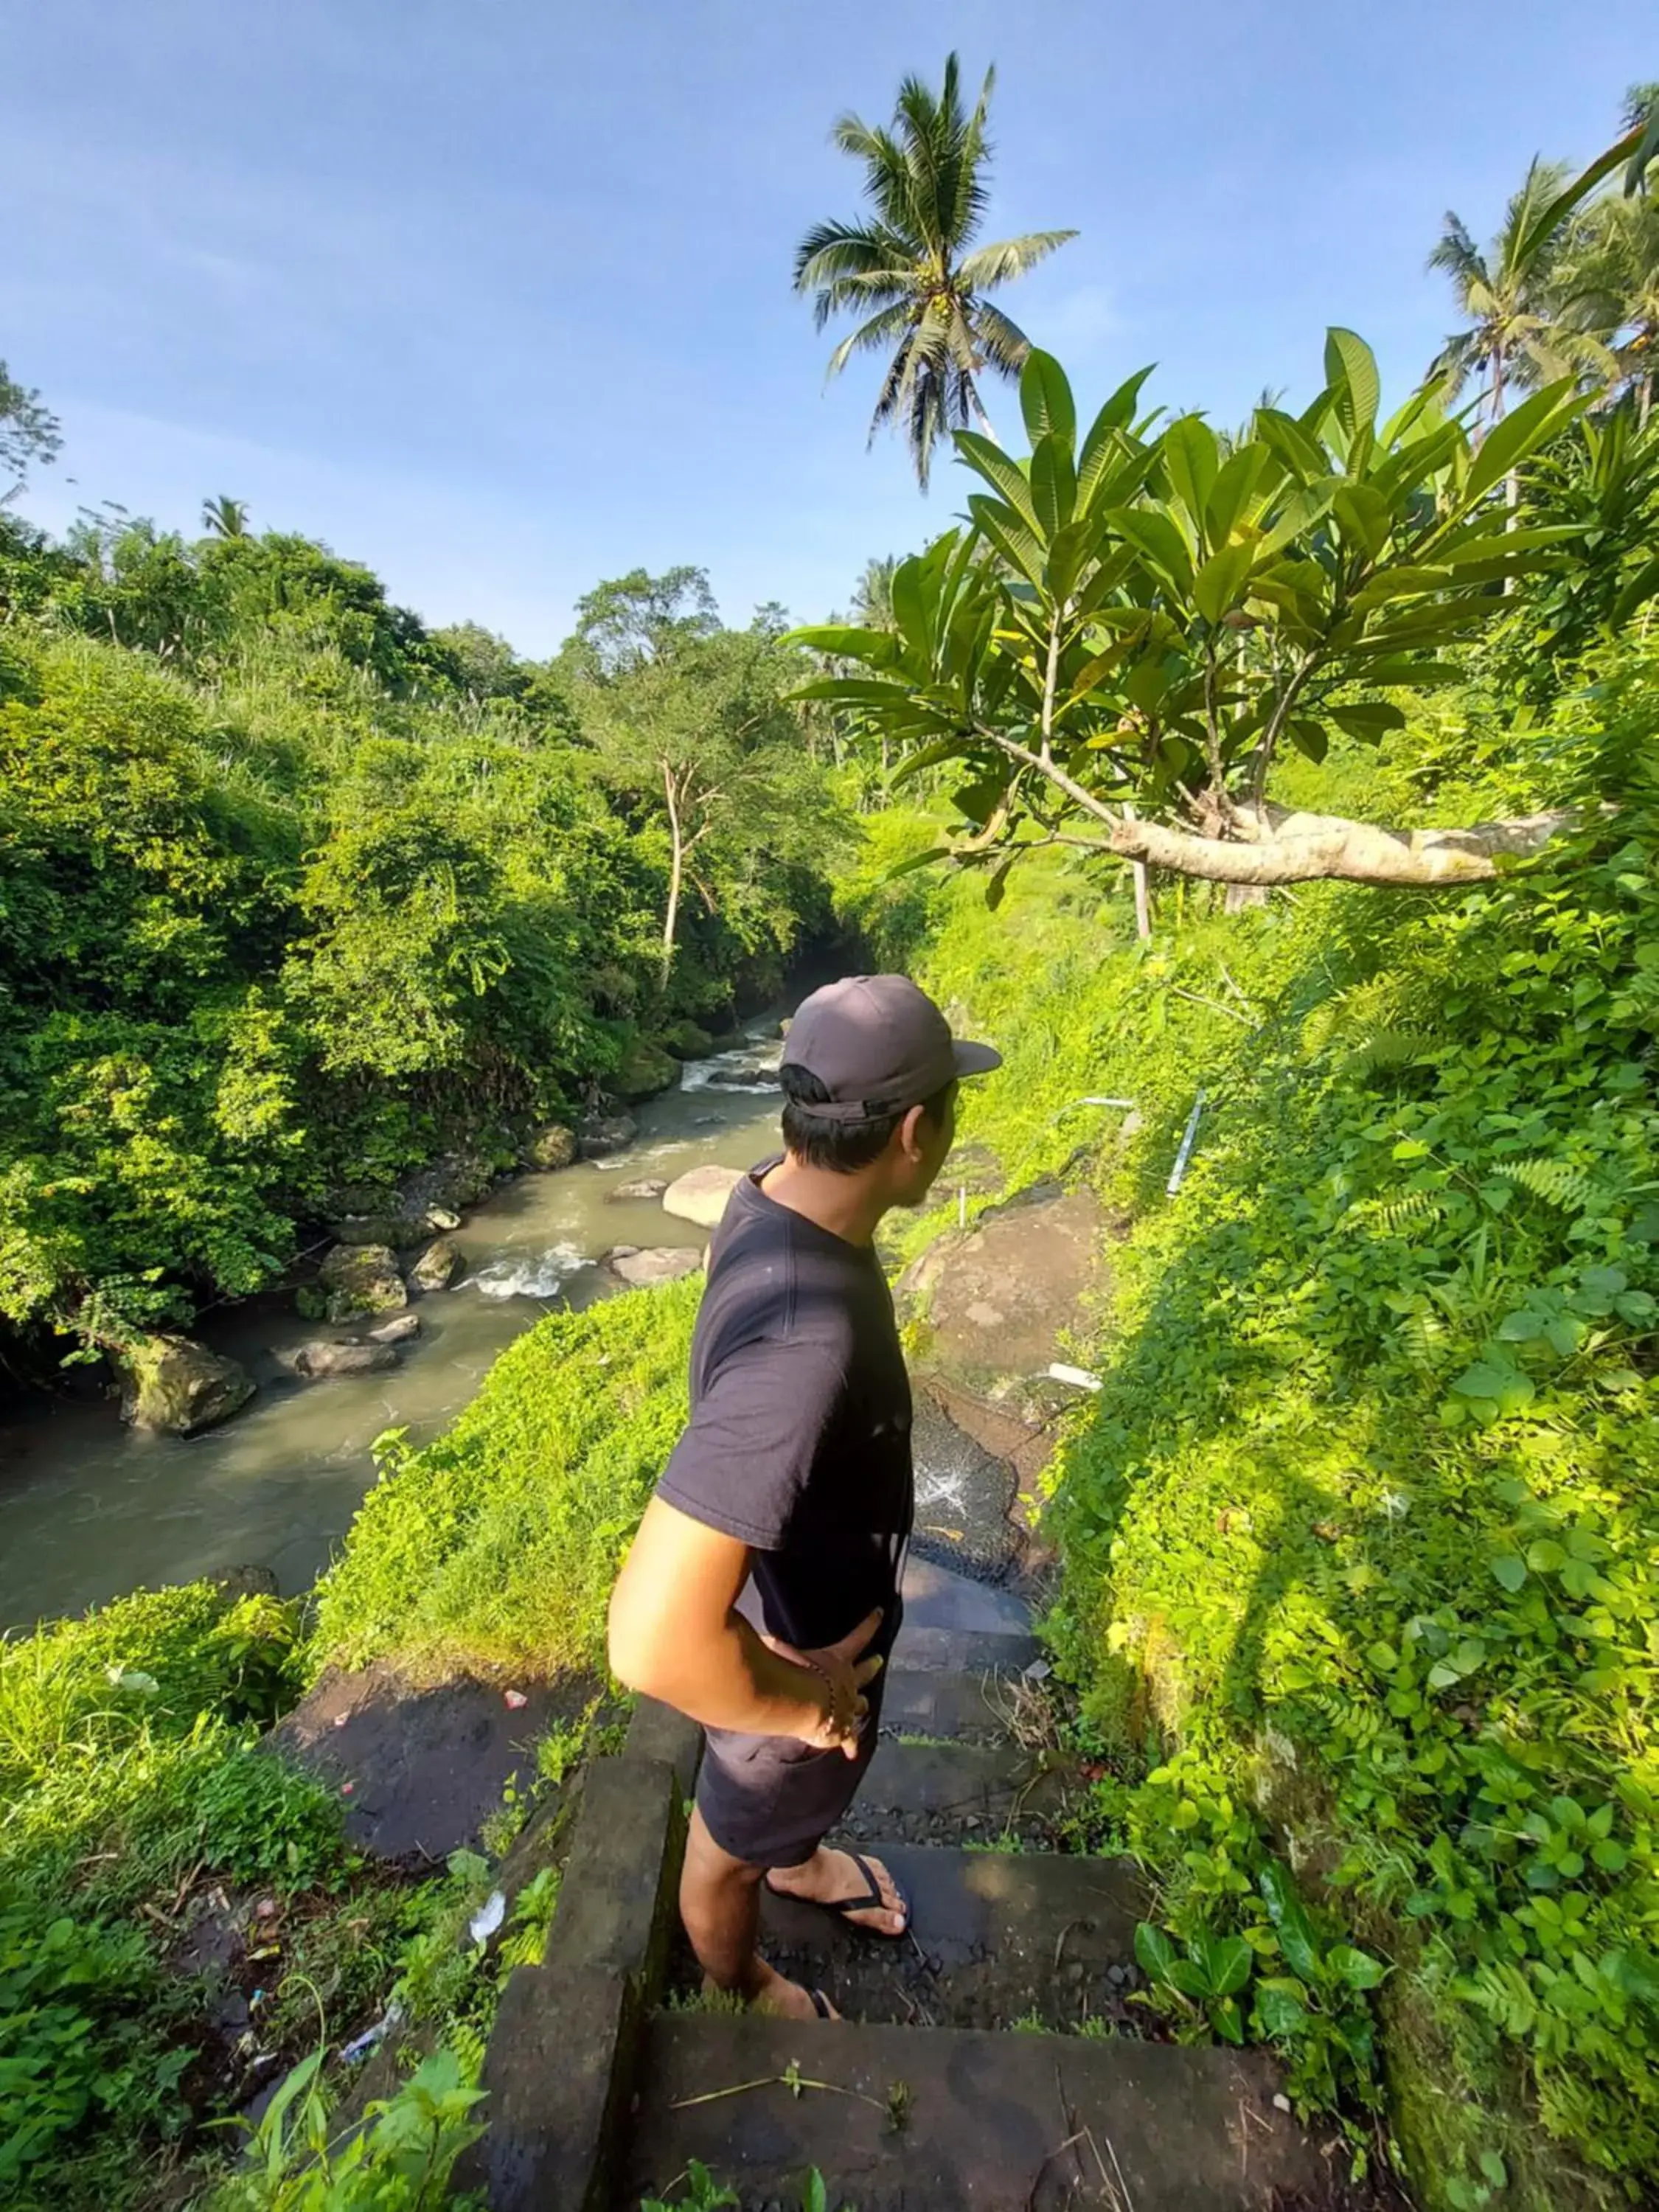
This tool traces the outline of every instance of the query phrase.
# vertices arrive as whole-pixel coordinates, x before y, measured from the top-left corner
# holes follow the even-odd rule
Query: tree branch
[[[1220,883],[1269,885],[1328,878],[1402,887],[1441,888],[1493,878],[1498,856],[1529,858],[1580,817],[1571,809],[1459,829],[1399,830],[1329,817],[1291,814],[1270,806],[1256,810],[1238,809],[1238,840],[1205,839],[1152,822],[1119,820],[1111,836],[1112,849],[1124,858],[1146,861],[1187,876]]]

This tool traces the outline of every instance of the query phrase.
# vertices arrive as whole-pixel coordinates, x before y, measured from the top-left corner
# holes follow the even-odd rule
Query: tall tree
[[[1430,377],[1455,398],[1473,376],[1482,379],[1480,411],[1488,429],[1501,419],[1511,388],[1525,389],[1568,375],[1605,374],[1612,364],[1599,340],[1562,318],[1555,282],[1565,240],[1565,221],[1547,228],[1545,218],[1562,201],[1567,183],[1567,168],[1534,157],[1520,189],[1509,202],[1503,227],[1486,252],[1480,252],[1463,220],[1451,210],[1427,265],[1449,276],[1467,326],[1451,336],[1430,368]]]
[[[1007,379],[1017,376],[1030,349],[1027,336],[985,295],[1032,267],[1077,234],[1071,229],[1032,233],[970,249],[988,206],[991,149],[986,127],[995,71],[988,70],[971,113],[963,106],[957,55],[950,55],[939,94],[914,76],[901,84],[890,127],[872,126],[849,113],[834,125],[832,143],[865,166],[864,191],[872,213],[863,221],[822,222],[810,229],[796,251],[794,288],[812,300],[817,329],[845,312],[865,318],[830,356],[829,374],[837,374],[857,351],[890,356],[871,425],[871,440],[884,424],[902,424],[921,486],[927,488],[933,449],[955,427],[988,426],[977,384],[987,369]]]

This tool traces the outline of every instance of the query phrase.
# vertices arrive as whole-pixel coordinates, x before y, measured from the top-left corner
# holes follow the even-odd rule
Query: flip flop
[[[888,1871],[896,1904],[890,1906],[867,1858],[858,1851],[847,1850],[845,1853],[868,1885],[863,1894],[830,1901],[791,1897],[788,1901],[809,1905],[847,1919],[853,1930],[877,1941],[899,1942],[909,1932],[911,1907],[904,1891]],[[850,1915],[872,1909],[901,1911],[904,1925],[896,1935],[850,1919]],[[774,1896],[784,1899],[787,1894],[775,1888],[768,1878],[766,1887]]]
[[[834,2020],[836,2016],[825,1995],[820,1989],[814,1987],[808,1991],[817,2017],[826,2021]]]

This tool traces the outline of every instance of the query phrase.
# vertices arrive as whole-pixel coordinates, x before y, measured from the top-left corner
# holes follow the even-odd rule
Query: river
[[[285,1594],[304,1589],[327,1563],[374,1476],[370,1444],[386,1428],[404,1427],[418,1443],[439,1432],[468,1400],[501,1349],[550,1309],[588,1304],[605,1286],[592,1262],[614,1245],[700,1246],[707,1232],[665,1213],[656,1201],[616,1201],[610,1194],[623,1182],[671,1177],[704,1163],[746,1167],[774,1146],[780,1097],[769,1077],[779,1053],[776,1018],[751,1025],[749,1048],[687,1067],[679,1087],[635,1109],[641,1134],[624,1153],[555,1173],[525,1175],[496,1188],[454,1234],[468,1268],[455,1289],[417,1301],[422,1331],[392,1371],[305,1383],[286,1374],[276,1355],[319,1334],[287,1298],[264,1297],[204,1317],[201,1339],[240,1360],[261,1387],[248,1407],[224,1425],[187,1439],[145,1436],[121,1425],[112,1404],[35,1397],[7,1414],[0,1435],[0,1626],[20,1627],[134,1589],[246,1565],[271,1569]]]

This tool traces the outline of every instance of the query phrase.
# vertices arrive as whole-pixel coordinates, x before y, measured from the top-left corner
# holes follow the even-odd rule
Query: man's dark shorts
[[[876,1748],[884,1672],[866,1686],[868,1704],[858,1757],[849,1759],[841,1749],[818,1750],[789,1737],[749,1735],[719,1730],[708,1731],[696,1792],[696,1804],[714,1842],[738,1860],[764,1869],[796,1867],[810,1860],[823,1836],[838,1824],[860,1786]]]

